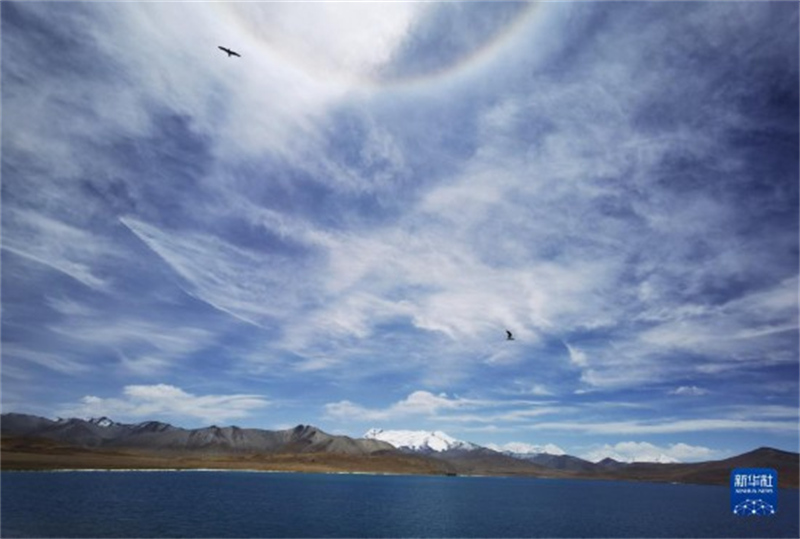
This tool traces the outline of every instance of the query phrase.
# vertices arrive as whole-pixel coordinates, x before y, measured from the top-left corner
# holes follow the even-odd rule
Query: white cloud
[[[279,157],[298,166],[320,160],[321,125],[329,108],[362,85],[374,69],[390,59],[395,48],[424,5],[399,3],[379,6],[367,3],[327,5],[323,4],[229,3],[126,3],[87,5],[57,12],[60,23],[97,61],[98,71],[64,70],[37,71],[25,60],[5,64],[23,72],[19,79],[35,81],[20,91],[7,91],[6,125],[14,125],[13,135],[6,140],[7,148],[16,150],[15,156],[30,154],[46,167],[47,173],[24,178],[41,186],[37,196],[87,198],[73,183],[54,184],[53,179],[84,175],[99,184],[118,180],[117,167],[121,167],[107,145],[121,139],[143,140],[153,135],[160,114],[175,114],[191,120],[191,128],[209,144],[208,150],[222,163],[235,163],[240,158]],[[376,144],[364,150],[370,156],[398,154],[376,125]],[[215,47],[222,43],[242,51],[243,58],[230,60]],[[26,5],[26,13],[47,25],[48,10]],[[9,34],[21,51],[28,45],[15,34]],[[85,207],[82,199],[60,207]],[[51,118],[67,118],[55,123]]]
[[[530,395],[539,396],[551,396],[555,393],[542,384],[533,384],[528,391]]]
[[[581,458],[594,462],[609,458],[622,462],[685,462],[713,460],[724,457],[722,452],[701,446],[693,446],[683,443],[670,444],[666,446],[659,446],[646,442],[626,441],[612,445],[606,444],[591,450],[581,455]]]
[[[776,405],[757,405],[735,404],[728,407],[730,415],[752,419],[792,419],[796,420],[800,419],[800,410],[796,406]]]
[[[478,401],[456,397],[449,397],[445,392],[437,395],[427,391],[420,390],[410,394],[404,399],[395,403],[384,409],[369,409],[346,400],[325,405],[325,412],[327,416],[339,419],[345,419],[355,417],[369,421],[396,419],[410,417],[431,417],[446,411],[474,408],[481,405],[483,401]]]
[[[797,420],[770,420],[718,418],[695,418],[693,419],[661,420],[657,421],[635,421],[631,420],[587,423],[581,422],[540,422],[526,426],[526,430],[546,430],[568,432],[579,432],[587,434],[663,434],[689,432],[733,431],[745,431],[779,433],[794,433],[797,429]]]
[[[200,419],[205,422],[218,423],[248,417],[252,411],[269,406],[269,401],[259,395],[245,394],[219,395],[196,395],[189,393],[178,387],[168,384],[126,385],[120,398],[103,398],[92,395],[85,395],[78,405],[65,407],[59,414],[66,416],[88,417],[107,416],[117,420],[150,419],[156,417]]]
[[[695,386],[680,386],[675,389],[668,392],[670,393],[668,394],[675,395],[696,396],[700,396],[708,394],[709,390]]]
[[[513,383],[516,389],[504,390],[503,393],[510,395],[547,397],[555,395],[555,392],[544,384],[538,383],[533,383],[523,380],[515,380]]]
[[[424,4],[406,3],[375,4],[367,3],[310,4],[213,2],[204,4],[180,3],[144,3],[108,5],[91,10],[100,22],[88,26],[97,45],[112,57],[121,74],[115,79],[136,78],[133,92],[123,84],[105,86],[120,86],[122,116],[133,120],[145,116],[153,103],[163,104],[171,110],[191,116],[193,127],[210,139],[215,156],[228,163],[242,157],[279,156],[300,166],[305,162],[319,160],[320,125],[329,108],[363,89],[368,95],[373,73],[392,58],[394,51],[420,13],[427,9]],[[225,44],[243,55],[229,60],[216,46]],[[117,98],[102,100],[117,105]]]
[[[574,412],[574,407],[556,405],[552,403],[523,400],[506,400],[472,399],[448,395],[444,393],[435,394],[427,391],[415,391],[402,400],[396,402],[384,408],[368,408],[347,400],[326,404],[324,410],[327,417],[337,419],[357,418],[370,421],[396,421],[412,419],[417,421],[430,420],[458,425],[458,430],[465,430],[464,425],[490,425],[494,427],[498,424],[527,424],[531,419],[546,415]]]
[[[393,406],[393,409],[401,413],[408,414],[424,414],[428,415],[436,413],[442,410],[450,410],[473,406],[476,404],[476,401],[454,397],[449,397],[444,392],[436,395],[426,391],[415,391],[408,396],[405,400],[399,402]]]
[[[389,61],[419,12],[427,9],[424,5],[404,3],[376,4],[366,3],[344,4],[237,4],[220,7],[235,19],[250,36],[250,44],[277,55],[277,59],[296,69],[302,69],[307,75],[320,83],[330,84],[332,80],[352,84],[369,78],[375,70]]]
[[[522,454],[533,453],[547,453],[553,455],[563,455],[567,453],[558,446],[552,443],[540,444],[532,444],[520,442],[510,442],[500,445],[491,443],[485,446],[496,451],[503,452],[509,452]]]
[[[582,368],[588,366],[589,364],[588,358],[585,352],[574,346],[565,343],[569,354],[570,362],[574,365]]]

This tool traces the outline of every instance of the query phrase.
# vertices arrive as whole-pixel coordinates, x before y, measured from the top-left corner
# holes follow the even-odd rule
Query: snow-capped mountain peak
[[[454,438],[441,431],[384,430],[377,428],[372,428],[365,434],[363,438],[384,441],[400,449],[425,452],[440,452],[454,449],[471,450],[479,448],[474,444]]]
[[[99,418],[93,418],[89,419],[89,423],[95,424],[100,427],[106,428],[115,425],[115,422],[108,418],[104,416]]]

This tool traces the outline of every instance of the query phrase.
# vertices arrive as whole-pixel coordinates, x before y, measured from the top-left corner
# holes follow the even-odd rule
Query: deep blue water
[[[731,514],[728,487],[577,480],[541,480],[526,478],[391,476],[184,471],[174,472],[1,472],[0,535],[9,537],[465,537],[799,537],[797,489],[779,491],[778,514],[773,517],[741,517]]]

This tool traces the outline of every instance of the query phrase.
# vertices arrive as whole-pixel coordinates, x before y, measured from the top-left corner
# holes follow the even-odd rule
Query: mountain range
[[[312,426],[300,425],[292,429],[274,431],[242,428],[234,426],[222,427],[214,426],[190,430],[155,421],[132,424],[117,423],[105,417],[86,420],[74,418],[55,420],[14,413],[1,415],[0,432],[4,435],[44,438],[84,448],[116,448],[139,449],[160,452],[186,452],[204,454],[293,453],[329,452],[352,455],[368,455],[372,453],[395,449],[390,444],[378,441],[330,435]]]
[[[716,484],[727,484],[732,469],[739,467],[766,467],[778,470],[780,487],[798,487],[800,455],[771,448],[762,448],[724,460],[693,463],[622,463],[609,458],[595,463],[566,454],[502,452],[454,438],[440,431],[399,431],[371,429],[361,439],[329,434],[314,426],[299,425],[291,429],[275,430],[213,426],[189,430],[154,420],[133,424],[118,423],[108,418],[52,420],[32,415],[8,413],[0,416],[0,433],[2,437],[2,469],[166,468],[171,469],[211,468],[329,472],[357,472],[455,475],[515,475],[556,478],[582,478]]]

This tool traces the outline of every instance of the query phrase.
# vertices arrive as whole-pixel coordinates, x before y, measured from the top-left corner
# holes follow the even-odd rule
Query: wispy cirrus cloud
[[[68,375],[75,376],[86,373],[92,370],[92,366],[86,362],[75,358],[63,352],[49,351],[43,351],[37,348],[33,349],[21,344],[11,343],[5,343],[3,347],[4,363],[4,367],[11,365],[12,372],[20,367],[17,362],[21,361]]]
[[[303,261],[280,254],[261,250],[240,248],[211,235],[196,233],[167,232],[154,226],[132,219],[122,219],[123,224],[153,251],[176,273],[184,279],[186,291],[214,307],[243,321],[257,325],[266,324],[280,314],[298,308],[297,301],[302,301],[303,285],[302,279]]]
[[[587,352],[591,358],[584,366],[582,380],[592,387],[610,388],[639,383],[655,378],[679,378],[682,372],[696,376],[732,373],[759,365],[783,365],[789,367],[795,362],[794,358],[785,353],[797,340],[796,322],[797,318],[796,278],[792,277],[767,288],[746,294],[719,305],[674,310],[667,319],[647,323],[639,332],[622,334],[612,346],[599,349],[593,346]],[[663,361],[668,357],[676,358],[670,362]]]
[[[641,435],[686,433],[690,432],[743,431],[789,434],[796,430],[796,421],[788,420],[765,420],[722,418],[695,418],[689,419],[651,421],[624,421],[602,422],[538,422],[527,426],[527,430],[542,431],[578,432],[586,434]]]
[[[2,248],[14,254],[48,267],[72,278],[91,289],[102,291],[108,290],[111,284],[105,274],[113,259],[124,259],[124,252],[104,237],[40,212],[29,210],[6,209],[3,213],[3,224],[11,233],[4,237]]]
[[[51,331],[80,350],[95,353],[99,350],[117,361],[105,362],[107,369],[116,363],[129,373],[141,376],[150,376],[174,369],[185,368],[186,359],[215,342],[218,333],[208,329],[186,326],[171,326],[167,332],[161,323],[134,318],[122,318],[114,320],[101,320],[94,316],[57,322],[50,327]]]
[[[339,420],[356,417],[360,421],[434,421],[447,423],[459,430],[468,424],[502,424],[528,422],[542,416],[569,413],[573,407],[559,405],[555,402],[518,399],[473,399],[449,395],[445,393],[435,394],[428,391],[420,390],[411,393],[405,398],[385,408],[370,408],[345,400],[326,404],[323,409],[328,417]]]

